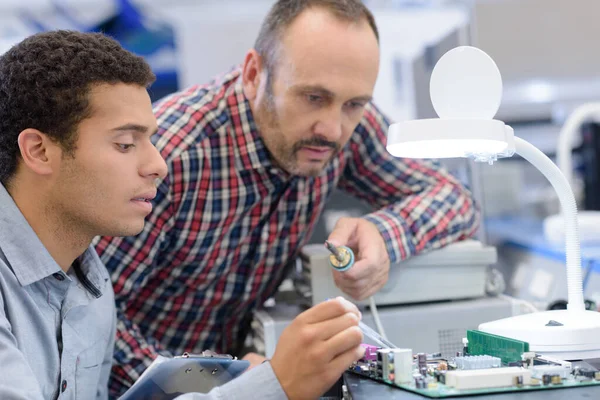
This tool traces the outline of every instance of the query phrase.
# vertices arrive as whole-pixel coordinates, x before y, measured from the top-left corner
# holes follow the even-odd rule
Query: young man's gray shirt
[[[4,187],[0,185],[0,399],[23,400],[69,399],[86,400],[107,399],[108,380],[112,364],[115,334],[116,312],[112,287],[108,274],[93,248],[89,247],[75,262],[68,273],[64,273],[48,252]],[[189,399],[205,400],[220,399],[285,399],[286,397],[269,364],[265,363],[231,382],[206,394],[181,395],[180,400]]]
[[[73,399],[82,400],[107,398],[107,386],[113,355],[116,316],[112,286],[107,272],[92,247],[88,248],[82,256],[78,258],[68,273],[64,273],[46,249],[4,187],[0,186],[0,398],[13,400],[26,399]]]

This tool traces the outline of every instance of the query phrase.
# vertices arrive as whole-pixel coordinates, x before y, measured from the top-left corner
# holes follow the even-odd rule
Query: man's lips
[[[152,210],[152,207],[151,200],[155,198],[156,194],[156,190],[152,190],[135,196],[135,197],[130,200],[132,203],[140,207],[149,214]]]
[[[319,160],[327,158],[333,150],[329,147],[317,147],[308,146],[300,148],[300,151],[310,159]]]

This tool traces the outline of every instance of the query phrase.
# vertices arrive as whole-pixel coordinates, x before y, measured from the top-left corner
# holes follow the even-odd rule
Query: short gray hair
[[[378,42],[379,42],[379,34],[374,17],[370,10],[363,4],[361,0],[278,0],[273,6],[264,20],[255,44],[255,49],[265,61],[266,67],[269,73],[273,71],[280,38],[285,29],[303,12],[307,9],[313,7],[318,7],[323,8],[330,12],[335,16],[342,20],[353,22],[359,22],[365,19],[372,29]]]

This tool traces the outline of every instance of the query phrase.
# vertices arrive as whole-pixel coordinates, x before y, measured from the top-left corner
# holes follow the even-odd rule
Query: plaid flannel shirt
[[[153,209],[140,235],[123,238],[98,238],[96,248],[112,276],[118,311],[117,340],[111,387],[112,394],[120,393],[138,377],[158,353],[177,354],[211,349],[218,352],[235,353],[249,326],[252,311],[273,295],[284,276],[285,266],[308,240],[329,196],[336,187],[375,206],[379,210],[363,217],[374,223],[382,233],[392,264],[425,250],[437,248],[472,235],[477,226],[478,214],[470,193],[452,176],[433,161],[393,158],[385,149],[388,121],[372,103],[367,105],[363,117],[348,143],[318,177],[291,176],[273,163],[257,128],[249,104],[242,91],[240,70],[236,69],[207,85],[199,85],[169,96],[154,106],[160,129],[152,139],[169,166],[169,173],[159,186]]]

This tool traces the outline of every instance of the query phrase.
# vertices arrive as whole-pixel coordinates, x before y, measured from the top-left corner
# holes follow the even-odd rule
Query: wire
[[[375,302],[374,298],[372,295],[369,299],[369,303],[370,309],[374,319],[377,330],[380,336],[387,340],[387,337],[381,321],[379,315]]]

